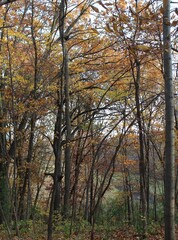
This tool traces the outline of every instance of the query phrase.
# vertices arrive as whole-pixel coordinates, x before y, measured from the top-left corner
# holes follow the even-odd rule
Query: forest
[[[178,1],[166,0],[8,0],[0,0],[0,240],[58,240],[69,239],[84,240],[145,239],[152,240],[157,239],[174,240],[178,239],[178,141],[177,137],[178,125]]]

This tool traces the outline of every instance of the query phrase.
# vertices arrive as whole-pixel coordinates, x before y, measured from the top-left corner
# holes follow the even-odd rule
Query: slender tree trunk
[[[63,0],[61,0],[60,11],[60,33],[62,49],[63,57],[63,61],[62,74],[64,81],[64,86],[65,106],[65,115],[66,135],[65,156],[65,181],[64,202],[64,217],[68,217],[69,216],[70,204],[69,205],[70,197],[70,185],[71,165],[71,126],[70,107],[69,86],[69,70],[68,63],[69,65],[68,52],[66,42],[66,36],[64,36],[64,27],[66,14],[67,8],[67,1]]]
[[[50,194],[51,196],[50,208],[49,212],[48,225],[48,240],[52,240],[53,224],[53,215],[54,211],[56,211],[60,210],[60,204],[61,186],[61,182],[60,180],[62,179],[61,172],[61,161],[62,147],[61,142],[62,144],[62,129],[61,131],[62,125],[62,116],[63,102],[63,98],[61,90],[62,88],[62,79],[61,81],[61,85],[58,90],[58,111],[55,126],[54,134],[53,149],[55,157],[55,165],[53,181],[54,181],[53,186],[52,193]]]
[[[58,94],[57,109],[57,113],[54,132],[53,149],[55,157],[55,165],[53,181],[54,181],[51,196],[50,208],[49,212],[48,225],[48,235],[47,240],[52,240],[53,226],[53,217],[54,211],[59,211],[61,206],[61,183],[62,175],[61,171],[62,157],[62,133],[63,113],[63,108],[64,102],[63,97],[64,99],[63,92],[63,73],[62,69],[59,74],[58,85],[57,96]],[[60,10],[62,6],[57,6],[57,12],[60,13],[58,17],[59,17],[59,34],[63,33],[63,24],[64,18],[63,20],[63,15]],[[61,27],[62,25],[62,29],[61,31]]]
[[[136,113],[138,126],[139,134],[139,164],[140,184],[140,189],[141,209],[141,217],[142,229],[143,239],[147,238],[146,237],[147,219],[146,209],[147,211],[146,202],[146,166],[145,162],[144,145],[144,141],[143,130],[141,113],[140,106],[140,62],[137,60],[135,61],[136,65],[136,77],[134,78],[135,86],[135,93],[136,109]]]
[[[172,69],[171,48],[170,15],[170,0],[164,0],[163,3],[164,14],[163,17],[163,41],[164,47],[163,51],[164,63],[164,69],[165,91],[165,120],[166,124],[165,131],[165,136],[166,140],[165,145],[165,210],[165,240],[175,240],[175,164],[174,141],[174,93],[173,88]]]
[[[64,89],[65,95],[65,111],[66,129],[66,138],[65,157],[65,185],[64,204],[64,215],[67,217],[69,215],[70,203],[69,205],[70,197],[70,184],[71,166],[71,128],[70,109],[69,90],[69,81],[68,62],[68,53],[65,45],[63,45],[64,51],[64,73],[65,85]]]
[[[130,196],[130,185],[128,177],[129,177],[129,172],[128,168],[124,166],[124,182],[126,194],[126,204],[125,209],[126,207],[125,212],[126,210],[125,218],[129,225],[131,222],[131,211]]]
[[[36,194],[34,198],[34,201],[33,206],[35,207],[37,206],[40,193],[41,190],[44,184],[47,171],[48,171],[49,165],[51,161],[52,156],[52,154],[49,158],[45,168],[44,174],[42,179],[43,180],[37,183]],[[43,162],[43,160],[42,158],[40,165],[41,166],[38,172],[39,176],[40,174],[40,170],[42,166]]]
[[[31,212],[32,203],[31,200],[31,172],[30,165],[32,161],[33,157],[33,149],[34,135],[36,119],[36,114],[33,114],[31,121],[31,130],[29,143],[27,161],[27,167],[25,173],[23,187],[20,195],[19,206],[18,210],[19,214],[18,214],[21,219],[26,218],[24,219],[29,219]],[[27,203],[25,205],[24,199],[25,201],[25,194],[27,191],[27,200],[26,198]]]

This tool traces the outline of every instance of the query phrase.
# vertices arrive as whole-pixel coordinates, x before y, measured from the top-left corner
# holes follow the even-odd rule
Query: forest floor
[[[108,234],[104,233],[99,233],[95,232],[93,238],[91,238],[91,234],[87,233],[79,234],[74,234],[70,237],[60,236],[62,234],[55,234],[53,239],[56,240],[80,240],[92,240],[90,239],[97,240],[135,240],[142,239],[140,235],[136,233],[131,230],[118,230]],[[47,240],[46,236],[43,235],[34,237],[28,237],[30,236],[24,237],[14,237],[10,239],[4,236],[1,237],[1,232],[0,234],[0,240]],[[164,238],[164,231],[162,230],[160,230],[156,233],[152,234],[148,234],[147,239],[148,240],[163,240]],[[176,234],[176,239],[178,239],[178,231]]]
[[[73,234],[69,237],[65,236],[61,233],[55,233],[53,237],[54,240],[92,240],[90,239],[97,240],[137,240],[142,239],[140,235],[136,233],[133,229],[125,228],[126,229],[117,230],[110,232],[102,231],[104,232],[94,232],[93,239],[90,232],[76,233]],[[33,236],[29,237],[28,232],[26,236],[25,235],[20,237],[14,237],[10,238],[10,240],[47,240],[46,235],[45,237],[46,234],[44,233],[38,236],[37,235],[32,237]],[[148,240],[163,240],[164,238],[164,229],[162,228],[163,229],[158,229],[156,232],[148,234],[147,239]],[[1,236],[1,232],[0,234],[0,240],[9,240],[9,238],[5,237],[6,236]],[[176,233],[176,239],[178,239],[178,228],[177,226]]]
[[[124,229],[126,230],[117,230],[109,234],[104,233],[102,234],[95,233],[94,236],[93,240],[137,240],[142,239],[141,236],[132,230],[126,229],[128,230]],[[163,240],[164,238],[164,231],[165,230],[161,229],[159,230],[153,234],[148,234],[147,239],[148,240]],[[72,240],[76,239],[85,240],[89,240],[91,239],[91,235],[89,236],[90,235],[86,236],[85,234],[85,238],[81,239],[83,238],[73,236]],[[176,234],[177,235],[176,239],[178,239],[178,230]],[[58,238],[55,240],[64,240],[59,238]]]

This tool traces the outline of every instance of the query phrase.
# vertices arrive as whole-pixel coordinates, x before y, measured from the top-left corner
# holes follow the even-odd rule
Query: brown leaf
[[[107,22],[105,29],[106,31],[110,33],[114,31],[110,28],[110,27],[108,23]]]
[[[91,8],[96,12],[99,13],[99,9],[96,7],[92,5],[91,4]]]
[[[101,6],[107,10],[108,10],[106,6],[101,2],[103,1],[98,1],[97,3],[101,5]]]
[[[91,28],[91,29],[94,33],[99,34],[99,33],[95,28]]]
[[[162,6],[161,5],[160,9],[159,9],[162,14],[164,13],[164,10]]]
[[[117,25],[114,21],[113,26],[114,31],[118,33],[118,30]]]
[[[175,26],[174,27],[178,25],[178,20],[176,20],[172,22],[171,25],[171,26]]]

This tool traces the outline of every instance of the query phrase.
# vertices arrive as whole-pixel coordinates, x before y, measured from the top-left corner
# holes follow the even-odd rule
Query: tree
[[[5,89],[5,80],[4,75],[3,68],[1,68],[0,73],[0,210],[1,214],[0,215],[0,225],[4,222],[9,222],[10,220],[10,189],[8,181],[8,170],[9,160],[7,148],[7,123],[5,119],[6,114],[7,114],[5,106],[5,93],[4,95]],[[0,38],[3,42],[5,33],[3,28],[3,30],[1,31]],[[9,11],[5,11],[3,19],[6,21],[7,13]],[[2,54],[2,48],[3,50],[2,44],[0,44],[0,54]]]
[[[171,36],[170,13],[170,0],[164,0],[163,3],[163,45],[164,43],[163,50],[164,71],[165,89],[165,121],[166,125],[165,130],[165,170],[165,240],[175,240],[175,164],[174,141],[174,94],[173,87],[172,68],[171,45]]]

